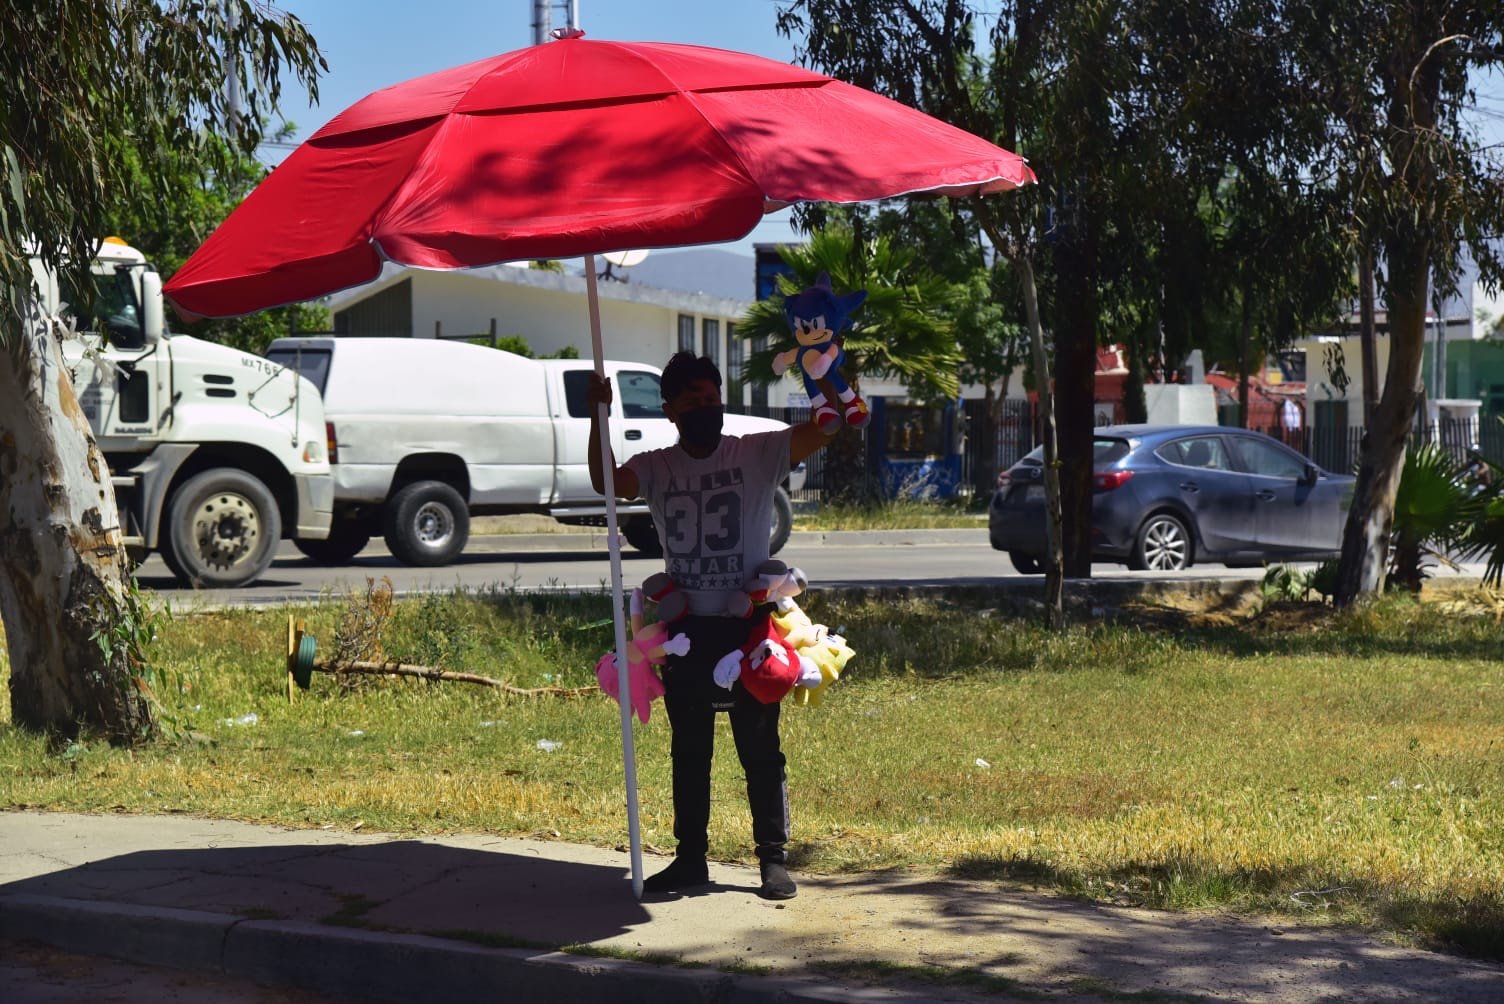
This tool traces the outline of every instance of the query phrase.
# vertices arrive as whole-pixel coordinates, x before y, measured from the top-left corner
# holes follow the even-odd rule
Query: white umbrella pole
[[[614,479],[614,463],[610,448],[609,408],[603,404],[599,406],[598,423],[607,514],[607,530],[611,572],[616,658],[620,699],[620,711],[633,891],[636,898],[641,899],[643,887],[643,868],[632,717],[633,713],[626,655],[627,635],[624,611],[623,582]],[[584,262],[593,356],[597,375],[605,376],[600,316],[594,255],[585,255]]]

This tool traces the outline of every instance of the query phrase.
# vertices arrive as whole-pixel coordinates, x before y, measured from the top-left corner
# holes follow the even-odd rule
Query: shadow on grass
[[[1251,914],[1287,916],[1295,920],[1330,917],[1342,917],[1355,932],[1370,924],[1396,931],[1429,950],[1494,962],[1504,962],[1504,901],[1497,896],[1468,899],[1395,896],[1372,884],[1335,881],[1300,868],[1249,871],[1137,865],[1088,874],[1062,869],[1034,859],[975,856],[955,860],[944,873],[957,880],[1000,882],[1026,888],[1053,888],[1065,896],[1100,905],[1179,911],[1239,904]]]

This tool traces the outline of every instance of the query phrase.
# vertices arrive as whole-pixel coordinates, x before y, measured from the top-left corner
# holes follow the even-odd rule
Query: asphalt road
[[[313,600],[324,594],[363,590],[368,579],[390,578],[398,595],[463,587],[472,590],[490,589],[608,591],[611,573],[604,531],[582,534],[518,534],[475,537],[457,563],[441,568],[410,568],[396,561],[378,540],[346,566],[334,568],[317,567],[286,542],[273,565],[258,583],[242,589],[201,591],[183,590],[155,555],[137,572],[140,585],[159,591],[176,609],[194,605],[261,604]],[[985,528],[972,530],[797,532],[777,557],[803,570],[814,587],[1022,584],[1043,579],[1018,573],[1003,553],[990,549]],[[1219,565],[1196,566],[1182,573],[1131,572],[1116,564],[1094,565],[1093,577],[1108,579],[1127,578],[1192,581],[1241,581],[1261,579],[1262,569],[1229,569]],[[623,581],[629,588],[662,568],[661,558],[644,558],[628,547],[623,552]]]
[[[0,999],[9,1004],[77,1004],[84,1001],[118,1004],[353,1004],[351,1000],[295,989],[260,986],[248,980],[169,969],[94,956],[72,954],[37,944],[0,941]]]

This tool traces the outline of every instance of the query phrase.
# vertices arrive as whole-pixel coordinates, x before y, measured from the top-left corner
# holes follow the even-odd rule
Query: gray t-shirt
[[[678,445],[634,455],[623,465],[635,473],[664,547],[665,571],[686,595],[691,614],[725,614],[728,599],[743,588],[753,569],[769,558],[774,493],[790,467],[791,428],[739,437],[724,434],[714,452],[706,458],[693,458]]]

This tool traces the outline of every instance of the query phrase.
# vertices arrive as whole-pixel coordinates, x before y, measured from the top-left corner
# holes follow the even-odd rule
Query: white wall
[[[520,335],[540,357],[571,346],[587,359],[591,354],[589,318],[583,280],[575,276],[536,272],[511,281],[481,273],[409,270],[406,274],[412,281],[413,330],[416,337],[434,337],[436,320],[445,338],[488,334],[494,316],[498,336]],[[681,314],[694,317],[697,352],[706,318],[719,321],[719,361],[724,369],[728,358],[726,335],[728,325],[737,324],[747,304],[715,297],[602,282],[599,287],[603,346],[607,358],[662,366],[678,348],[678,321]],[[769,386],[769,405],[784,406],[790,394],[803,394],[800,383],[784,380]]]
[[[1145,384],[1144,389],[1148,424],[1217,425],[1215,390],[1210,384]]]
[[[413,304],[415,334],[426,338],[434,335],[434,321],[440,322],[445,337],[489,333],[492,317],[499,336],[520,335],[538,355],[550,355],[571,346],[583,357],[591,356],[589,319],[585,298],[562,291],[509,284],[451,272],[414,273]],[[607,358],[661,365],[673,351],[677,313],[659,306],[601,299],[602,338]]]

